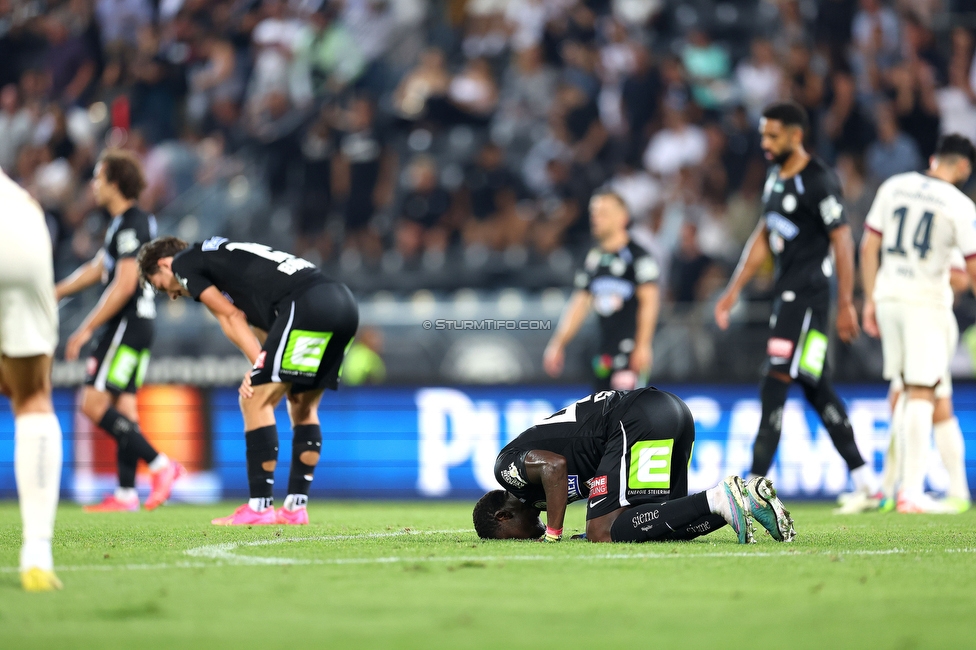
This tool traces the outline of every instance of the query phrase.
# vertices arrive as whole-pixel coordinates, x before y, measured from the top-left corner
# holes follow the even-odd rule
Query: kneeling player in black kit
[[[322,437],[317,408],[325,388],[336,389],[342,359],[358,328],[358,306],[345,284],[328,279],[310,262],[260,244],[233,242],[219,236],[193,245],[173,237],[161,237],[143,246],[138,257],[141,276],[159,291],[164,291],[174,300],[184,295],[203,303],[216,317],[224,333],[245,355],[254,366],[240,386],[240,404],[244,419],[250,500],[229,516],[212,520],[219,525],[306,524],[308,492],[320,454]],[[276,514],[273,504],[273,484],[279,444],[273,408],[286,394],[294,435],[287,498]]]
[[[791,519],[768,479],[758,476],[746,483],[735,475],[703,493],[687,496],[687,471],[695,435],[694,420],[686,404],[672,394],[652,388],[629,391],[606,391],[587,396],[522,433],[499,453],[495,466],[495,477],[506,489],[487,493],[475,506],[473,516],[476,533],[485,539],[561,539],[566,504],[588,498],[586,536],[590,542],[633,542],[690,540],[730,524],[741,543],[753,543],[753,518],[757,519],[776,541],[791,541],[795,535]],[[547,510],[547,527],[538,518],[541,510]]]

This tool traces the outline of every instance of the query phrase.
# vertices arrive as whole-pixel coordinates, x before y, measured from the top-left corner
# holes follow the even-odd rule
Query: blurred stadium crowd
[[[165,228],[190,239],[216,233],[268,242],[318,261],[359,291],[566,286],[588,240],[587,199],[601,185],[617,189],[631,209],[634,237],[657,256],[665,273],[665,295],[674,314],[698,309],[722,286],[757,218],[765,164],[758,146],[757,117],[765,103],[788,97],[806,106],[812,119],[809,147],[837,168],[856,239],[878,183],[894,173],[923,167],[940,133],[956,131],[976,140],[976,67],[973,54],[976,4],[968,0],[690,0],[0,0],[0,166],[35,195],[47,210],[56,241],[59,278],[95,253],[108,219],[95,208],[87,183],[97,154],[106,146],[125,146],[143,158],[149,182],[142,206],[159,214]]]

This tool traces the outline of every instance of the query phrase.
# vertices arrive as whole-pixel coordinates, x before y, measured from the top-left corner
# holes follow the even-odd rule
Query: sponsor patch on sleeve
[[[604,476],[595,477],[588,482],[590,489],[589,497],[591,498],[608,494],[608,490],[607,475],[602,475]]]
[[[823,221],[826,226],[830,226],[835,222],[840,219],[843,213],[843,207],[834,195],[829,195],[819,203],[819,210]]]
[[[517,467],[513,461],[508,468],[503,470],[500,472],[503,480],[510,485],[517,488],[522,488],[527,485],[527,481],[521,477]]]
[[[658,281],[660,277],[660,269],[656,261],[647,255],[636,260],[634,266],[636,283],[641,284]]]
[[[136,251],[140,246],[140,241],[134,229],[126,229],[117,233],[116,237],[117,251],[119,255],[125,255]]]

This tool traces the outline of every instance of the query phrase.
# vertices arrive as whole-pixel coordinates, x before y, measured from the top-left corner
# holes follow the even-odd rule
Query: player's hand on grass
[[[730,314],[738,299],[738,294],[727,291],[721,295],[716,303],[714,310],[714,315],[716,323],[721,330],[728,329],[730,322]]]
[[[239,388],[239,395],[244,399],[248,399],[254,396],[254,390],[251,384],[251,379],[249,371],[244,377],[241,384]]]
[[[854,341],[860,333],[856,310],[853,304],[838,306],[837,323],[836,325],[839,338],[845,343],[850,343]]]
[[[68,339],[65,346],[64,357],[66,361],[74,361],[79,358],[82,347],[92,338],[93,332],[86,328],[80,328],[73,333]]]
[[[546,348],[544,353],[543,364],[544,369],[547,374],[552,377],[558,377],[562,372],[564,365],[564,351],[561,345],[550,343]]]
[[[876,307],[874,302],[869,300],[865,302],[862,313],[862,317],[863,329],[865,333],[874,338],[878,338],[880,334],[876,319]]]

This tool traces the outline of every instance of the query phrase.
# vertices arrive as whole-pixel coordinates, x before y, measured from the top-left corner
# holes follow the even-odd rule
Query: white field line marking
[[[799,557],[808,556],[874,556],[945,553],[949,554],[976,553],[976,548],[952,548],[937,550],[913,550],[900,549],[819,551],[788,550],[773,552],[761,552],[729,551],[685,554],[654,552],[616,553],[569,556],[538,555],[440,556],[397,556],[373,558],[336,558],[314,559],[281,558],[240,555],[233,552],[237,548],[266,546],[297,542],[318,541],[341,541],[427,535],[471,533],[470,529],[451,530],[419,531],[410,530],[387,533],[298,537],[285,537],[244,542],[234,542],[201,546],[183,551],[186,555],[197,558],[204,558],[213,562],[190,561],[150,564],[100,564],[56,566],[57,571],[71,572],[76,571],[154,570],[193,569],[228,566],[281,565],[339,565],[413,563],[490,562],[580,560],[585,561],[667,559]],[[17,567],[0,567],[0,574],[18,572]]]

